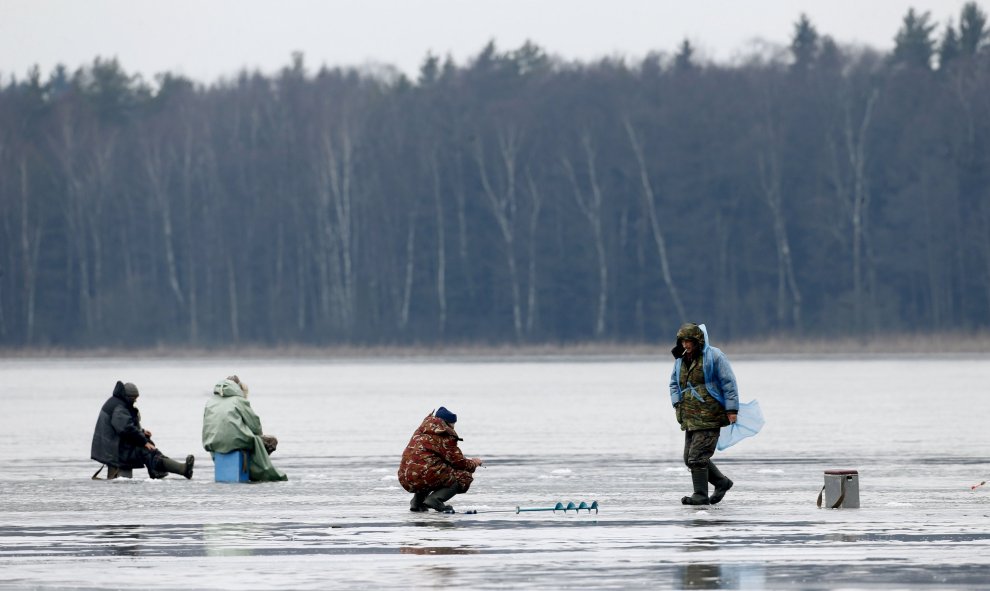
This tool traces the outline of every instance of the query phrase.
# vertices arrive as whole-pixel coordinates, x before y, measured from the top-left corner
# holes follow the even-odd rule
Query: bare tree
[[[606,313],[608,302],[608,268],[603,228],[603,197],[597,174],[595,160],[596,156],[589,131],[585,131],[581,136],[580,142],[584,152],[589,193],[587,196],[582,189],[573,166],[566,155],[562,157],[563,164],[571,183],[574,197],[579,209],[589,223],[596,250],[599,287],[594,325],[594,336],[600,338],[606,331]]]
[[[36,290],[38,270],[38,263],[42,234],[42,228],[40,223],[33,220],[29,210],[29,205],[31,201],[28,180],[27,158],[23,153],[19,160],[20,194],[21,198],[20,209],[20,240],[21,262],[24,284],[25,322],[25,342],[29,345],[33,344],[34,340],[36,309]]]
[[[90,205],[87,201],[87,182],[84,176],[87,167],[79,163],[81,149],[78,144],[76,132],[77,122],[67,108],[61,111],[57,132],[59,136],[50,142],[60,165],[66,189],[61,203],[63,215],[66,222],[69,245],[67,259],[75,262],[76,273],[72,276],[67,274],[66,279],[68,286],[75,279],[77,301],[82,312],[84,330],[90,335],[94,335],[96,313],[95,315],[92,293],[92,262],[86,225],[88,221],[87,210]]]
[[[868,294],[869,302],[873,301],[872,256],[869,234],[868,216],[870,201],[869,183],[866,172],[867,162],[868,134],[879,92],[873,88],[867,97],[858,121],[854,122],[852,100],[848,95],[843,99],[842,136],[841,148],[836,147],[838,143],[833,134],[829,136],[832,158],[831,175],[836,194],[848,225],[851,236],[850,240],[854,320],[856,326],[862,326],[866,319],[864,296]],[[864,272],[864,267],[870,268],[870,272]],[[843,160],[848,167],[843,166]]]
[[[336,323],[349,335],[355,321],[355,306],[356,290],[353,261],[353,251],[355,222],[353,206],[354,194],[354,167],[352,135],[348,124],[344,121],[335,132],[328,128],[323,129],[320,135],[321,157],[319,161],[318,208],[322,232],[324,267],[323,273],[327,275],[324,285],[329,288],[332,299]],[[326,313],[329,304],[324,295],[323,306]]]
[[[415,269],[416,225],[417,210],[415,206],[407,213],[407,228],[405,250],[404,281],[400,309],[398,327],[401,332],[405,332],[408,327],[412,295],[412,291]]]
[[[162,236],[162,246],[168,285],[177,305],[181,310],[185,305],[185,298],[180,284],[177,270],[172,207],[173,192],[169,184],[175,162],[176,156],[171,146],[165,144],[163,138],[155,136],[150,130],[143,135],[142,150],[142,161],[150,194],[157,209]]]
[[[531,172],[527,169],[526,177],[532,205],[530,210],[528,244],[528,264],[526,334],[532,336],[537,324],[538,313],[537,288],[538,284],[537,277],[537,264],[536,249],[538,241],[537,234],[543,199],[542,193],[536,185]]]
[[[872,270],[866,274],[868,280],[864,282],[864,253],[866,261],[873,261],[869,236],[869,226],[870,194],[866,173],[867,155],[866,151],[867,145],[866,137],[872,120],[873,109],[878,97],[878,90],[873,90],[867,99],[862,118],[855,132],[852,125],[850,112],[847,107],[846,116],[845,135],[847,152],[853,174],[853,184],[851,217],[853,236],[853,262],[854,296],[858,309],[857,318],[862,320],[863,315],[862,308],[863,284],[868,283],[871,303],[873,299]]]
[[[520,149],[520,139],[518,130],[512,126],[507,126],[496,131],[496,138],[498,146],[503,184],[496,190],[491,181],[481,141],[475,142],[475,155],[481,179],[482,187],[496,221],[505,245],[506,260],[508,265],[512,303],[514,333],[517,340],[521,340],[523,332],[519,282],[515,250],[516,238],[515,226],[517,211],[517,160]]]
[[[757,164],[764,200],[770,210],[774,233],[777,258],[778,287],[777,292],[777,320],[780,326],[786,322],[788,302],[790,305],[790,321],[793,327],[800,330],[801,326],[801,295],[795,275],[785,213],[783,209],[783,195],[781,187],[781,170],[777,132],[768,113],[763,126],[764,137],[763,144],[757,154]]]
[[[430,152],[430,165],[432,182],[436,232],[437,263],[436,274],[437,300],[439,313],[438,322],[438,333],[442,336],[446,332],[447,314],[446,269],[446,249],[444,203],[442,196],[440,172],[436,148]]]
[[[195,163],[197,159],[197,143],[194,126],[187,116],[184,120],[181,160],[181,171],[180,175],[183,201],[182,241],[187,251],[191,253],[194,246],[198,242],[194,227],[198,220],[193,211],[196,203],[193,197],[193,187],[197,174]],[[196,272],[198,265],[192,264],[191,260],[185,266],[185,277],[188,324],[188,338],[191,343],[197,343],[199,339],[199,316]]]
[[[669,294],[674,304],[676,312],[681,322],[687,321],[687,315],[671,275],[666,243],[659,223],[659,219],[656,208],[655,197],[648,171],[642,145],[630,121],[625,118],[624,126],[639,167],[643,199],[647,212],[658,253],[663,278]]]

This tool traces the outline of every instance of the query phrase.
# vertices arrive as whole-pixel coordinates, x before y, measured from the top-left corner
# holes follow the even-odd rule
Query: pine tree
[[[960,28],[959,43],[962,53],[968,56],[974,56],[981,48],[990,35],[986,28],[987,16],[975,2],[969,2],[963,8],[960,19]]]
[[[818,42],[819,36],[817,31],[808,18],[806,14],[802,14],[800,18],[794,27],[794,34],[791,44],[791,49],[794,59],[793,68],[800,70],[806,70],[811,68],[816,60],[819,52],[819,46]]]
[[[674,70],[679,73],[685,73],[697,69],[693,59],[695,51],[693,47],[687,39],[684,39],[681,44],[674,58]]]
[[[948,25],[940,43],[938,55],[939,57],[939,69],[945,69],[951,62],[959,57],[961,51],[959,38],[952,24]]]
[[[929,22],[931,13],[925,12],[919,16],[912,7],[904,18],[902,26],[895,37],[895,47],[893,55],[893,61],[911,67],[930,69],[932,58],[934,54],[935,41],[932,35],[936,25]]]

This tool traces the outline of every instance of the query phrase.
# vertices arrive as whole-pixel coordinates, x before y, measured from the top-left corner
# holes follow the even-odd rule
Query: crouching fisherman
[[[415,512],[426,511],[431,508],[441,512],[453,512],[453,508],[445,503],[457,494],[467,492],[473,480],[473,471],[484,462],[479,458],[465,458],[458,446],[459,437],[454,428],[457,416],[442,406],[425,418],[413,435],[403,453],[398,473],[399,482],[406,491],[413,493],[409,509]]]
[[[212,453],[228,453],[239,450],[243,450],[250,455],[249,476],[251,481],[288,481],[287,475],[274,467],[269,456],[276,450],[277,441],[275,437],[263,434],[260,418],[254,411],[247,399],[249,390],[246,384],[242,383],[236,374],[217,383],[214,387],[213,394],[206,404],[204,411],[202,437],[204,449]]]
[[[107,480],[118,478],[122,470],[146,467],[151,478],[164,478],[168,473],[179,474],[190,480],[193,474],[194,456],[189,454],[183,463],[169,458],[158,450],[151,439],[152,433],[142,428],[139,411],[134,405],[139,395],[138,388],[132,383],[117,381],[111,397],[102,406],[95,428],[91,448],[91,458],[108,467]],[[96,480],[103,466],[92,477]]]
[[[733,485],[733,481],[724,475],[711,460],[717,446],[721,427],[736,422],[739,404],[735,377],[728,359],[720,349],[709,345],[705,324],[684,323],[677,332],[675,346],[672,350],[675,362],[669,385],[671,399],[678,422],[685,433],[684,462],[691,471],[693,494],[682,498],[684,505],[701,505],[718,504]],[[708,484],[715,486],[712,495],[708,494]]]

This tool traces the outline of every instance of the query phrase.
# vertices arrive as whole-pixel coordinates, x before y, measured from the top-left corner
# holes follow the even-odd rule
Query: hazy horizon
[[[828,2],[773,0],[737,4],[652,2],[621,0],[613,3],[546,1],[534,4],[521,0],[464,3],[453,0],[433,0],[413,4],[384,0],[339,5],[308,1],[282,5],[264,1],[195,3],[185,0],[164,5],[103,0],[89,2],[9,0],[0,7],[0,79],[22,78],[36,65],[45,76],[61,63],[72,72],[98,58],[117,59],[124,70],[152,82],[159,73],[179,74],[201,83],[212,83],[247,70],[270,74],[289,64],[293,53],[303,53],[311,70],[322,67],[393,68],[413,77],[427,55],[448,56],[463,65],[491,40],[501,49],[515,49],[528,40],[565,61],[595,61],[608,56],[638,60],[653,52],[673,53],[685,38],[695,46],[701,59],[727,63],[764,43],[787,46],[799,16],[806,13],[819,32],[844,45],[865,45],[884,52],[893,47],[894,37],[908,8],[930,13],[940,35],[948,22],[957,20],[965,0],[935,1],[880,0],[864,3],[847,0]]]

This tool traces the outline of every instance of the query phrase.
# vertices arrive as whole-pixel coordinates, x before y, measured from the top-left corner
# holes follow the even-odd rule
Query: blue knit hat
[[[435,411],[434,416],[450,424],[454,424],[457,420],[457,416],[444,407],[442,406]]]

